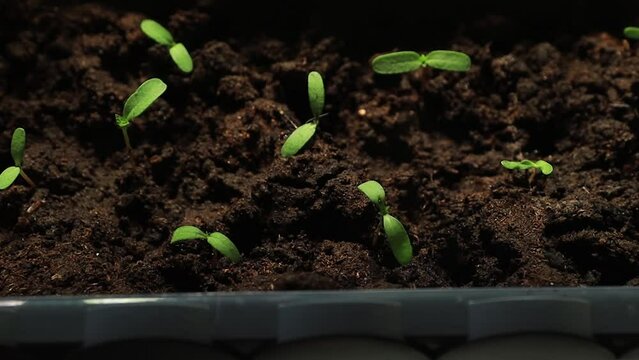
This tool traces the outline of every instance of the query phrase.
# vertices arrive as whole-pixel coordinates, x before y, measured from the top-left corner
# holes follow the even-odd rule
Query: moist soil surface
[[[419,12],[349,11],[332,19],[327,8],[314,15],[296,2],[247,9],[226,2],[136,3],[69,3],[18,0],[0,2],[0,166],[11,166],[10,139],[16,126],[28,131],[24,170],[38,185],[32,189],[21,179],[0,194],[0,295],[88,294],[255,290],[518,286],[639,285],[639,112],[639,44],[624,40],[619,31],[629,23],[610,21],[596,11],[573,13],[573,27],[551,17],[532,24],[526,13],[440,15],[441,31],[419,31]],[[400,49],[430,50],[438,48],[464,51],[473,58],[469,73],[450,73],[427,69],[396,77],[374,75],[368,61],[373,54]],[[370,178],[384,184],[391,213],[404,223],[414,246],[414,259],[408,266],[398,266],[386,244],[375,207],[356,187]],[[290,131],[310,118],[305,75],[314,69],[325,75],[327,113],[314,140],[296,157],[281,159],[279,150]],[[168,92],[128,129],[134,151],[128,152],[113,117],[141,81],[156,76],[168,83]],[[189,48],[195,63],[193,74],[182,74],[171,61],[166,50],[141,34],[138,23],[148,16],[162,22]],[[244,254],[237,265],[220,256],[205,242],[168,243],[173,230],[183,224],[226,233]],[[503,159],[544,159],[556,167],[551,176],[509,171],[499,165]],[[638,19],[622,8],[614,8],[620,20]]]

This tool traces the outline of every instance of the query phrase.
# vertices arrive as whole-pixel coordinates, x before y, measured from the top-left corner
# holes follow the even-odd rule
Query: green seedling
[[[131,149],[130,140],[129,139],[127,129],[131,124],[132,120],[138,117],[165,92],[167,86],[161,79],[153,78],[146,81],[138,87],[138,89],[129,97],[125,103],[122,115],[115,115],[116,123],[118,127],[122,130],[126,146],[130,151]]]
[[[521,170],[536,169],[540,170],[542,174],[546,175],[550,175],[553,171],[553,166],[547,162],[542,160],[534,161],[526,160],[518,161],[514,161],[502,160],[501,165],[505,168],[511,170]]]
[[[431,67],[437,69],[449,71],[464,72],[469,70],[471,65],[471,60],[469,56],[460,52],[445,50],[436,50],[426,54],[422,54],[411,51],[403,51],[390,53],[377,56],[372,61],[372,66],[374,71],[379,74],[397,74],[415,71],[423,67]]]
[[[639,40],[639,27],[626,27],[624,30],[624,34],[627,38],[635,40]]]
[[[358,189],[362,191],[378,208],[382,220],[381,221],[387,240],[396,260],[402,265],[408,264],[411,260],[413,255],[412,246],[408,235],[404,227],[400,221],[388,213],[389,208],[386,203],[385,196],[385,192],[383,188],[378,182],[371,180],[359,185]]]
[[[298,127],[287,139],[281,149],[281,155],[284,157],[288,157],[296,155],[306,144],[311,139],[315,133],[319,123],[319,119],[323,116],[322,112],[324,108],[325,100],[325,91],[322,77],[318,72],[314,71],[308,74],[308,92],[309,102],[313,118],[303,125]]]
[[[21,176],[31,187],[36,187],[34,182],[29,178],[22,168],[25,148],[26,140],[26,131],[22,128],[17,128],[13,134],[11,144],[11,153],[15,166],[11,166],[4,170],[0,175],[0,190],[6,189],[14,183],[18,176]]]
[[[188,51],[182,43],[176,43],[171,34],[167,29],[154,20],[146,19],[141,22],[140,27],[143,33],[158,43],[165,46],[169,49],[169,53],[171,57],[180,70],[186,73],[190,73],[193,69],[193,61]]]
[[[181,241],[188,240],[205,240],[216,250],[233,262],[239,262],[241,257],[238,249],[228,237],[221,233],[216,232],[208,234],[193,226],[183,226],[176,229],[173,234],[171,240],[171,244]]]

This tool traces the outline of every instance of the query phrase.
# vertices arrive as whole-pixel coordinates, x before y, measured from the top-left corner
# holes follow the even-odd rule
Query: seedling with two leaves
[[[624,30],[624,34],[627,38],[635,40],[639,40],[639,27],[626,27]]]
[[[550,175],[553,171],[553,166],[549,163],[543,160],[533,161],[529,160],[515,161],[502,160],[501,165],[505,168],[511,170],[521,170],[536,169],[540,170],[543,175]]]
[[[315,71],[308,74],[308,94],[310,106],[313,116],[307,123],[298,127],[287,139],[281,149],[281,153],[282,157],[290,157],[297,154],[315,134],[320,118],[327,114],[322,114],[325,102],[325,90],[321,74]]]
[[[0,175],[0,190],[4,190],[13,184],[19,175],[31,186],[35,188],[36,187],[33,181],[27,176],[22,167],[26,141],[26,131],[22,128],[17,128],[13,134],[11,144],[11,153],[15,166],[11,166],[4,170]]]
[[[537,174],[537,169],[544,175],[549,176],[553,171],[553,166],[549,163],[543,160],[534,161],[528,160],[516,161],[502,160],[501,165],[505,168],[511,170],[527,170],[532,169],[532,173],[530,175],[528,179],[529,184],[532,184]]]
[[[183,226],[176,229],[173,234],[171,240],[171,244],[182,241],[189,240],[205,240],[216,250],[233,262],[237,262],[241,260],[240,252],[231,240],[222,233],[216,232],[208,234],[196,227],[192,226]]]
[[[146,19],[141,22],[140,27],[143,33],[158,43],[167,47],[171,57],[180,70],[186,73],[190,73],[193,69],[193,61],[188,51],[182,43],[176,43],[172,35],[167,29],[157,22],[149,19]]]
[[[376,181],[371,180],[357,186],[378,208],[381,218],[381,222],[390,247],[397,261],[402,265],[408,264],[411,260],[413,255],[412,246],[408,235],[404,227],[400,221],[388,213],[389,208],[386,203],[386,196],[383,187]]]
[[[411,72],[424,67],[430,67],[441,70],[460,72],[465,72],[469,70],[471,66],[471,60],[469,56],[460,52],[445,50],[436,50],[426,54],[422,54],[412,51],[401,51],[380,55],[374,58],[371,63],[374,71],[379,74],[397,74]]]
[[[118,127],[122,130],[126,146],[129,150],[133,149],[131,147],[127,129],[131,124],[132,120],[138,117],[165,92],[167,86],[161,79],[153,78],[144,82],[127,100],[124,106],[122,115],[115,115],[116,123]]]

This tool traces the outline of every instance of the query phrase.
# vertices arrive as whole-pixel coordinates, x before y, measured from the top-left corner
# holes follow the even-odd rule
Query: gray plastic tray
[[[483,350],[487,359],[510,359],[505,346],[522,346],[521,353],[536,359],[551,359],[555,355],[538,355],[528,348],[542,349],[565,343],[564,352],[571,354],[570,346],[585,346],[588,353],[610,354],[600,359],[614,359],[615,354],[624,359],[639,359],[639,289],[627,287],[597,288],[511,288],[392,290],[368,291],[330,291],[172,294],[133,296],[95,296],[21,297],[0,299],[0,359],[59,358],[63,359],[108,358],[138,354],[140,358],[167,359],[186,352],[207,354],[192,359],[260,359],[266,348],[275,351],[270,358],[280,358],[279,349],[294,353],[302,343],[302,349],[329,349],[327,354],[314,354],[315,358],[342,359],[342,350],[352,343],[351,355],[363,351],[357,359],[397,359],[397,350],[428,359],[442,358],[465,359],[462,349],[476,355]],[[525,338],[524,334],[545,334],[551,338]],[[355,339],[379,339],[372,346]]]
[[[456,343],[498,336],[526,333],[550,333],[605,340],[611,344],[619,346],[617,353],[639,345],[639,289],[626,287],[600,288],[512,288],[393,290],[371,291],[308,291],[302,292],[173,294],[136,296],[56,297],[21,297],[0,299],[0,348],[54,345],[92,346],[123,341],[161,339],[200,344],[225,343],[245,352],[262,343],[278,343],[325,337],[353,336],[415,341],[455,339]]]

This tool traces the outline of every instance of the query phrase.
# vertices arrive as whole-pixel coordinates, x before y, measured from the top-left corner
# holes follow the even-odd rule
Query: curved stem
[[[534,182],[537,175],[537,172],[535,168],[532,168],[530,174],[529,179],[528,177],[529,186],[533,186],[532,185]]]
[[[132,148],[130,144],[129,136],[128,135],[127,128],[125,127],[122,128],[122,130],[126,146],[129,149],[127,150],[132,150]]]
[[[31,187],[36,188],[36,186],[35,184],[28,175],[24,172],[22,168],[20,170],[20,174],[22,177]]]

